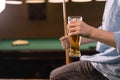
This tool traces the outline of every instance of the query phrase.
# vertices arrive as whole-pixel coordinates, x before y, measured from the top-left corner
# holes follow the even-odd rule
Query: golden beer
[[[80,50],[80,46],[81,38],[79,35],[73,35],[69,36],[70,47],[69,52],[69,56],[72,57],[77,57],[81,56]],[[68,19],[68,23],[71,21],[76,20],[74,21],[78,21],[82,20],[82,17],[80,16],[69,16]],[[68,29],[69,30],[69,26]],[[69,31],[67,32],[69,33]]]
[[[69,36],[70,48],[69,56],[72,57],[79,57],[80,55],[80,38],[81,40],[80,36],[76,35],[72,36]]]

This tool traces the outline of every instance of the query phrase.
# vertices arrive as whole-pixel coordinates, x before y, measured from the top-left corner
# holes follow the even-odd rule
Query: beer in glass
[[[70,35],[69,38],[70,45],[69,54],[70,57],[77,57],[81,56],[80,50],[80,46],[81,38],[79,35]],[[82,20],[82,17],[80,16],[68,16],[68,23],[71,21],[78,21]],[[68,29],[68,34],[69,32],[69,27],[67,27]]]

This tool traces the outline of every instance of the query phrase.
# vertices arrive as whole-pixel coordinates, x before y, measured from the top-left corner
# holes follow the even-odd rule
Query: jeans
[[[77,61],[72,63],[71,63],[58,68],[54,70],[50,73],[50,80],[109,80],[105,77],[93,67],[91,63],[87,61]]]

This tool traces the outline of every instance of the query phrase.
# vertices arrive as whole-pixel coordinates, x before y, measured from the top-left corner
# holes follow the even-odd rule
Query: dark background
[[[28,38],[53,37],[61,37],[63,34],[64,36],[63,23],[63,14],[62,3],[55,3],[57,4],[52,3],[48,3],[48,2],[40,4],[28,4],[24,2],[23,4],[19,5],[12,5],[8,4],[7,3],[6,8],[0,15],[0,38]],[[105,2],[99,2],[94,1],[90,2],[82,3],[78,3],[70,2],[66,3],[67,15],[68,16],[83,16],[83,20],[87,23],[93,26],[97,27],[101,25],[101,21]]]

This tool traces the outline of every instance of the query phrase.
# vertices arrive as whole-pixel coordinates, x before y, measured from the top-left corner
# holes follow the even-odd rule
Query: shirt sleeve
[[[120,31],[116,32],[114,32],[114,36],[116,43],[118,53],[120,53]]]

